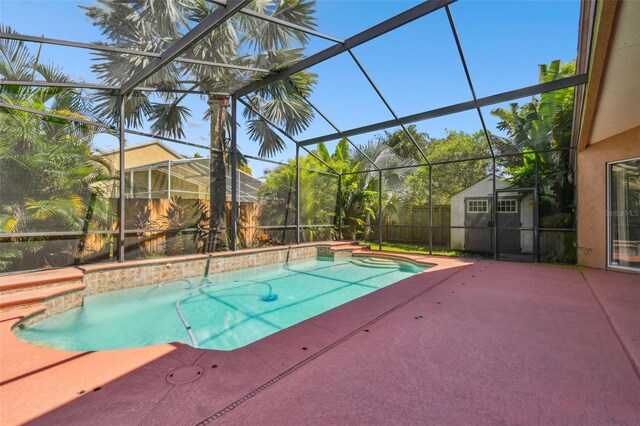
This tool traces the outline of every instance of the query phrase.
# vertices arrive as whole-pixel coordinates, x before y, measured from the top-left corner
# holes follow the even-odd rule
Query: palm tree
[[[99,201],[100,183],[112,177],[108,163],[94,153],[91,143],[96,130],[89,126],[57,118],[45,117],[22,111],[6,108],[0,115],[0,134],[2,138],[0,149],[0,230],[6,232],[27,232],[73,230],[87,230],[90,222],[110,210]],[[0,85],[0,98],[3,103],[41,110],[48,109],[58,114],[72,118],[84,118],[91,106],[81,92],[74,89]],[[39,52],[32,53],[23,42],[4,39],[0,41],[0,78],[8,80],[42,80],[52,82],[70,82],[69,78],[58,67],[40,62]],[[38,238],[12,240],[11,249],[0,252],[0,269],[8,269],[28,252],[41,254],[23,259],[32,266],[39,267],[45,253],[41,253],[46,243]],[[86,243],[83,237],[73,254],[78,261]],[[13,32],[12,28],[0,25],[0,32]]]
[[[229,97],[218,93],[230,93],[252,80],[261,78],[264,74],[174,61],[147,80],[144,85],[165,88],[197,89],[206,92],[207,111],[203,119],[210,121],[210,229],[215,236],[209,239],[215,248],[226,246],[226,236],[219,230],[225,225],[226,203],[226,153],[229,149],[225,135],[229,133],[228,107]],[[178,2],[171,0],[99,0],[100,6],[81,6],[108,39],[118,46],[158,53],[162,52],[190,28],[200,22],[217,7],[212,2],[203,0],[185,0]],[[236,14],[184,54],[187,58],[274,70],[287,66],[303,57],[303,47],[309,42],[306,34],[241,14]],[[315,73],[301,72],[290,77],[290,84],[281,81],[270,84],[247,97],[249,104],[263,116],[293,134],[297,134],[308,126],[314,114],[301,97],[309,95],[315,80]],[[191,111],[185,104],[186,94],[149,94],[136,92],[128,98],[125,110],[127,126],[141,127],[148,122],[155,135],[184,138],[185,123],[191,116]],[[314,10],[315,0],[256,0],[248,7],[255,11],[310,28],[315,26]],[[149,63],[148,58],[109,52],[96,53],[96,62],[93,69],[106,84],[121,84],[137,71]],[[259,155],[270,156],[284,149],[285,143],[260,115],[246,108],[243,114],[247,122],[247,135],[260,144]],[[102,94],[98,102],[98,112],[104,119],[116,122],[119,118],[117,99]]]
[[[572,212],[574,200],[573,185],[573,173],[570,163],[570,154],[566,148],[570,148],[574,98],[574,87],[544,93],[521,106],[516,103],[510,104],[509,109],[498,108],[490,112],[501,120],[498,124],[499,129],[507,132],[508,138],[493,137],[494,145],[500,153],[521,152],[522,156],[506,157],[503,162],[513,184],[522,187],[533,187],[536,182],[536,167],[538,171],[538,182],[540,189],[542,223],[549,227],[561,225],[568,227],[572,225],[573,216]],[[539,83],[548,82],[575,75],[575,61],[563,65],[560,60],[554,60],[548,65],[539,65]],[[562,151],[533,154],[532,151],[541,151],[554,149]]]
[[[377,137],[369,141],[353,154],[353,162],[367,165],[368,168],[370,163],[367,157],[371,159],[379,168],[383,169],[381,183],[379,174],[375,172],[367,173],[359,180],[359,186],[364,192],[377,194],[381,184],[382,190],[382,219],[389,222],[399,220],[407,211],[409,204],[409,194],[404,184],[405,179],[415,171],[410,167],[416,163],[412,158],[403,158],[396,154],[395,150],[387,144],[388,133],[383,136]],[[372,222],[378,214],[376,210],[369,208],[365,213],[365,240],[370,237]],[[375,209],[379,201],[375,199]],[[408,168],[399,168],[404,166]]]

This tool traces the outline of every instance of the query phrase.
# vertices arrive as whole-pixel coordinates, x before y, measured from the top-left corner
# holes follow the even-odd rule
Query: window
[[[486,200],[468,200],[467,203],[467,213],[488,213],[488,201]]]
[[[517,213],[518,211],[518,203],[516,199],[502,199],[497,201],[497,212],[500,213]]]
[[[608,169],[608,206],[607,210],[608,232],[608,264],[613,267],[636,270],[640,270],[640,159],[635,159],[609,164]]]

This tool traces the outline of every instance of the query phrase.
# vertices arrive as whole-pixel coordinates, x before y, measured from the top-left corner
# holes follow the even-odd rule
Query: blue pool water
[[[211,286],[201,277],[121,290],[87,297],[82,307],[67,311],[16,331],[17,337],[41,346],[80,351],[128,348],[180,341],[193,344],[176,309],[176,301],[182,299],[180,305],[184,318],[190,326],[199,347],[222,350],[230,350],[238,348],[417,273],[425,269],[407,262],[366,260],[338,260],[319,258],[253,268],[210,276]]]

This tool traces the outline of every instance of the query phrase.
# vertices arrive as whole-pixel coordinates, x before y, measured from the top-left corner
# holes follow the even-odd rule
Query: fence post
[[[170,199],[171,197],[171,160],[168,160],[167,173],[167,198]]]
[[[411,207],[410,216],[410,221],[411,219],[410,226],[410,244],[414,243],[413,242],[414,224],[414,214],[415,212],[413,204]]]
[[[441,247],[443,244],[443,239],[444,241],[443,232],[443,220],[442,215],[444,210],[441,205],[438,209],[438,231],[439,229],[438,236],[438,243]]]

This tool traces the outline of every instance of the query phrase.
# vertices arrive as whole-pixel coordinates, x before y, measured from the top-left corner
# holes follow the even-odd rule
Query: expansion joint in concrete
[[[640,381],[640,366],[639,362],[633,355],[630,349],[621,336],[617,328],[611,318],[604,305],[596,293],[586,277],[583,272],[581,268],[578,268],[580,274],[583,280],[589,289],[594,298],[605,316],[610,327],[628,359],[638,378]]]

